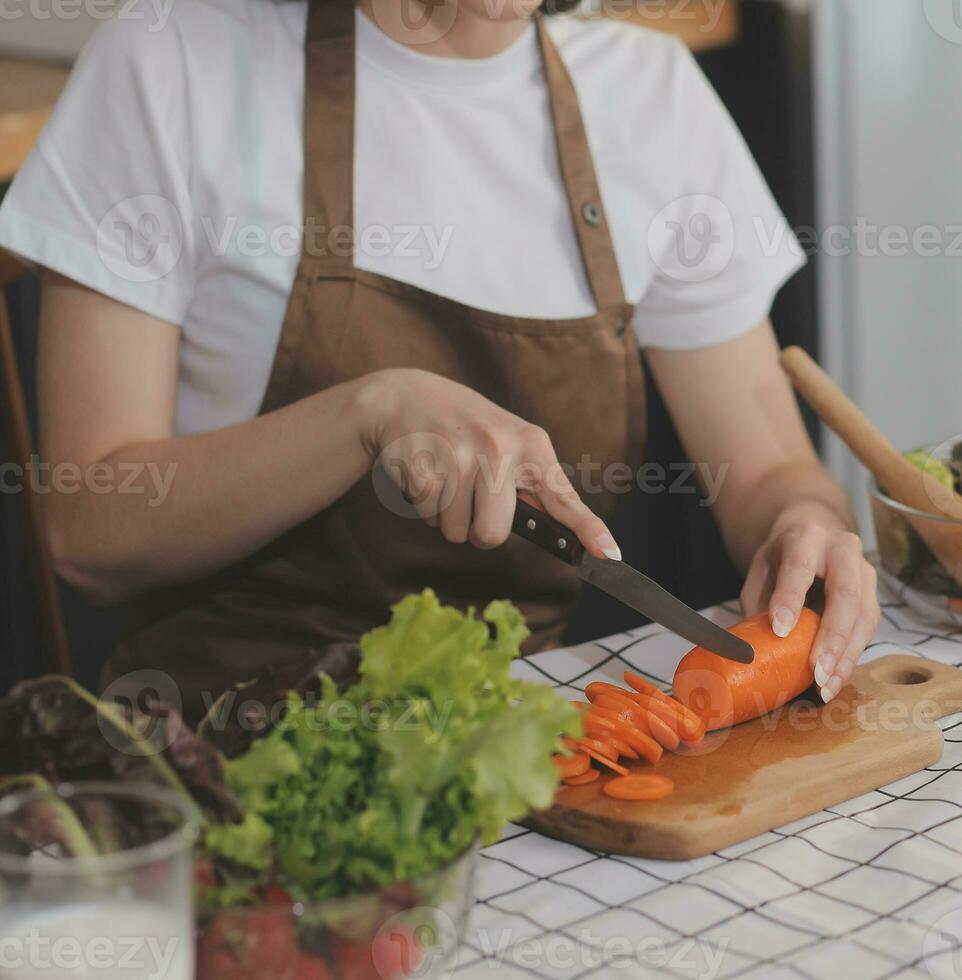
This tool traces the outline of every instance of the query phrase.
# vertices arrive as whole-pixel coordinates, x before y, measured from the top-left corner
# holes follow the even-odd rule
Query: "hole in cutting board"
[[[884,683],[906,686],[925,683],[933,677],[932,672],[926,667],[893,667],[876,674],[876,678]]]

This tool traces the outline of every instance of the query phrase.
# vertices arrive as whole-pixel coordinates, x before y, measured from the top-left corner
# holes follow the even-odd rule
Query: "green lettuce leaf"
[[[292,694],[283,723],[226,766],[227,782],[244,803],[248,818],[238,827],[217,828],[207,836],[207,849],[236,868],[263,869],[270,860],[289,889],[302,900],[316,900],[409,881],[448,862],[477,840],[494,841],[506,821],[520,819],[531,809],[549,806],[559,783],[558,770],[551,760],[563,732],[579,732],[579,714],[551,688],[511,678],[510,667],[528,633],[520,614],[509,602],[492,602],[481,617],[442,606],[431,590],[405,598],[394,607],[390,623],[362,637],[359,681],[341,693],[323,676],[319,696],[311,702]]]

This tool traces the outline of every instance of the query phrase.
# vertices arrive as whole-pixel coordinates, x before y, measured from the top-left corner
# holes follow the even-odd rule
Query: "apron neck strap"
[[[318,272],[330,277],[353,274],[355,102],[355,4],[344,0],[309,0],[307,25],[304,124],[305,171],[303,188],[305,233],[313,221],[320,225],[304,238],[317,246],[316,233],[322,235],[322,244],[317,250]],[[625,308],[626,300],[575,87],[540,14],[535,21],[549,94],[560,169],[588,282],[598,309]]]
[[[604,209],[589,143],[575,88],[569,73],[547,29],[544,17],[538,13],[535,20],[549,94],[560,167],[582,258],[591,290],[599,310],[626,305],[622,282]]]
[[[312,245],[316,272],[331,276],[353,275],[354,231],[354,200],[353,196],[355,128],[355,4],[346,0],[308,0],[304,108],[304,164],[303,191],[304,249]]]

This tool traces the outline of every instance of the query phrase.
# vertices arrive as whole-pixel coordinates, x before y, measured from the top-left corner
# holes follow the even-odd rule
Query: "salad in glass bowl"
[[[920,535],[916,528],[932,522],[959,526],[962,533],[962,523],[950,517],[918,510],[893,499],[870,477],[868,490],[878,545],[879,575],[884,584],[896,595],[905,601],[924,622],[962,626],[962,587],[942,565]],[[904,455],[919,469],[958,493],[962,493],[962,440],[916,449]]]
[[[50,677],[24,683],[0,701],[0,743],[13,748],[0,763],[0,796],[4,778],[37,772],[53,782],[81,778],[138,779],[156,782],[192,798],[203,815],[195,866],[198,980],[328,980],[386,980],[437,975],[458,948],[470,902],[477,847],[496,840],[505,823],[552,804],[560,776],[554,760],[564,734],[581,734],[578,712],[552,688],[512,678],[510,667],[528,633],[520,613],[507,602],[492,602],[481,616],[442,606],[430,590],[398,602],[389,624],[364,635],[358,647],[317,656],[295,671],[264,678],[220,698],[194,733],[168,705],[101,702],[66,678]]]

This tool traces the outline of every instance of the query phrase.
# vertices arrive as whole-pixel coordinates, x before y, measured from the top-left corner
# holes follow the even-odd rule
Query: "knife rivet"
[[[558,546],[561,551],[565,550],[567,546],[567,541],[563,538],[558,538]]]
[[[537,526],[534,519],[528,519],[526,523],[527,529],[531,531],[535,530]]]

